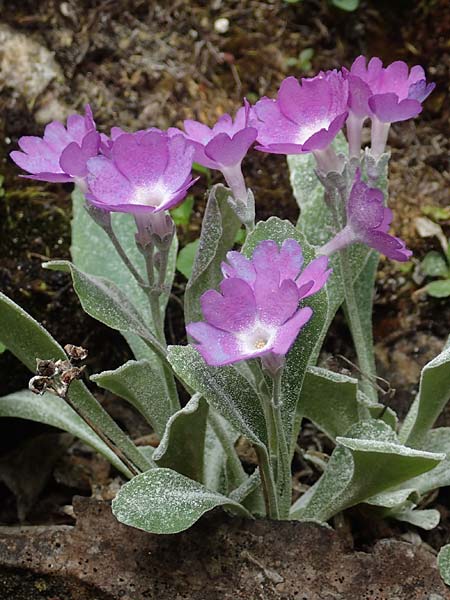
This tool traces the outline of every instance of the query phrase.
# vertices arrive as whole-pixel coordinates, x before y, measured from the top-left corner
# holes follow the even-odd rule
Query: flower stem
[[[292,485],[291,478],[291,469],[289,451],[282,420],[281,407],[282,407],[281,394],[282,368],[277,373],[273,375],[273,390],[271,404],[270,403],[274,431],[274,435],[276,446],[276,460],[277,464],[276,475],[277,492],[278,494],[280,519],[288,519],[292,495],[291,489]]]
[[[257,455],[261,478],[263,492],[267,516],[272,519],[279,520],[280,518],[278,503],[277,491],[272,469],[266,447],[255,445],[255,450]]]
[[[136,269],[126,254],[111,225],[108,227],[104,227],[104,230],[107,234],[116,251],[123,262],[131,274],[135,279],[140,286],[144,288],[146,287],[145,282]]]
[[[339,254],[345,299],[345,307],[347,319],[351,332],[357,356],[360,369],[364,376],[361,385],[362,390],[374,401],[378,401],[376,390],[370,381],[376,379],[376,370],[375,361],[371,336],[365,331],[362,323],[356,296],[351,265],[350,248],[344,248],[340,250]]]

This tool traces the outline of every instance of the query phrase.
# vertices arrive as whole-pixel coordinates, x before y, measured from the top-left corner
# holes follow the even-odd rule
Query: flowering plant
[[[122,486],[112,505],[119,521],[151,532],[172,533],[185,529],[217,505],[242,516],[267,516],[274,519],[313,519],[324,522],[343,510],[362,502],[375,514],[397,518],[429,529],[439,521],[438,511],[417,508],[428,491],[449,483],[450,430],[431,428],[450,395],[450,347],[424,368],[417,398],[400,428],[395,413],[379,402],[371,329],[372,299],[379,252],[396,261],[406,261],[412,256],[402,240],[389,233],[393,213],[387,206],[387,175],[389,155],[385,148],[390,123],[416,116],[433,86],[426,81],[423,69],[396,62],[384,68],[378,59],[357,58],[350,70],[330,71],[302,81],[289,77],[282,83],[276,99],[262,98],[252,108],[246,100],[235,116],[223,115],[213,127],[187,120],[183,129],[151,129],[128,133],[113,127],[110,137],[98,133],[89,106],[84,117],[70,116],[66,127],[52,122],[41,138],[22,137],[12,159],[34,179],[75,182],[72,260],[47,262],[44,267],[69,272],[83,308],[90,316],[123,333],[135,357],[119,368],[90,376],[93,382],[129,401],[143,416],[160,439],[157,448],[137,446],[112,419],[81,380],[84,351],[70,346],[63,350],[50,334],[8,298],[1,296],[0,341],[34,371],[30,389],[0,399],[0,415],[22,417],[46,422],[72,432],[104,455],[130,481]],[[176,228],[168,210],[183,202],[195,181],[191,175],[193,161],[221,172],[228,186],[216,185],[209,192],[198,249],[183,299],[188,345],[166,346],[165,311],[174,275],[177,247]],[[287,154],[293,188],[302,213],[296,225],[275,216],[255,225],[255,199],[245,182],[241,163],[254,143],[258,151]],[[304,418],[311,420],[333,443],[332,455],[319,461],[324,474],[293,503],[291,466]],[[360,380],[316,366],[322,343],[337,310],[342,305],[353,337],[361,375]],[[238,438],[245,438],[254,448],[258,466],[247,474],[236,450]],[[366,118],[372,121],[372,147],[361,149],[361,131]],[[244,225],[247,237],[241,249],[235,248],[236,235]],[[300,449],[302,460],[318,461]]]

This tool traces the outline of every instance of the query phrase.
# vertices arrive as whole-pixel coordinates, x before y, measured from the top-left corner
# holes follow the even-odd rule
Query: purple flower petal
[[[112,148],[112,158],[116,167],[134,186],[149,187],[156,183],[160,178],[168,162],[168,154],[167,145],[161,143],[161,134],[155,133],[148,133],[140,140],[133,134],[124,134],[118,137]]]
[[[262,99],[255,104],[254,112],[258,121],[251,123],[258,128],[258,150],[276,153],[297,154],[326,148],[332,141],[342,127],[347,116],[348,82],[339,72],[331,71],[310,79],[302,79],[300,84],[294,77],[287,77],[282,83],[276,100]]]
[[[407,249],[405,244],[402,240],[377,229],[376,231],[369,231],[365,233],[364,242],[389,258],[397,261],[404,262],[409,260],[413,253],[408,249]]]
[[[200,343],[193,346],[200,352],[206,363],[213,366],[223,366],[241,360],[239,344],[237,339],[233,334],[220,330],[205,322],[198,322],[187,325],[186,329],[189,335]]]
[[[355,181],[352,188],[347,207],[347,212],[353,227],[357,229],[378,228],[384,219],[385,209],[383,205],[383,194],[380,189],[373,188],[369,188],[366,183],[361,180],[360,170],[355,173]]]
[[[88,160],[88,200],[94,204],[108,210],[138,214],[149,212],[159,212],[175,206],[185,198],[187,191],[195,182],[191,176],[192,159],[194,151],[186,142],[183,136],[179,135],[170,136],[158,130],[139,131],[134,134],[121,134],[112,143],[110,153],[101,157]]]
[[[303,151],[306,152],[313,150],[322,150],[328,147],[344,125],[348,115],[348,113],[346,112],[337,116],[331,123],[328,128],[323,128],[306,140],[302,147]]]
[[[61,123],[56,120],[45,127],[43,138],[28,136],[20,137],[19,144],[22,152],[15,151],[11,153],[12,160],[36,179],[43,181],[72,181],[76,178],[82,178],[86,176],[86,163],[87,159],[98,154],[100,147],[100,136],[96,131],[90,107],[87,104],[85,116],[71,115],[67,120],[67,128]]]
[[[361,78],[351,74],[348,75],[349,89],[349,107],[353,113],[360,117],[364,117],[370,114],[370,109],[368,103],[368,101],[371,96],[371,91],[369,86]]]
[[[303,256],[300,244],[295,239],[286,239],[283,243],[279,252],[279,262],[278,266],[280,273],[280,281],[287,279],[295,280],[301,270],[303,263]]]
[[[355,115],[361,118],[368,116],[376,116],[381,122],[388,123],[405,120],[417,116],[421,110],[420,105],[434,88],[433,84],[427,85],[423,68],[417,65],[409,71],[408,66],[402,61],[396,61],[384,68],[380,58],[373,57],[366,67],[366,59],[361,55],[354,62],[349,72],[344,71],[344,75],[347,79],[350,87],[349,102],[349,107]]]
[[[186,143],[185,139],[181,134],[170,138],[167,143],[168,155],[168,162],[163,174],[162,181],[169,190],[174,191],[186,186],[190,188],[192,179],[190,175],[191,171],[194,154],[194,149]],[[188,181],[186,181],[186,174],[188,174]]]
[[[256,133],[249,125],[250,108],[248,102],[244,100],[244,106],[237,111],[234,121],[229,114],[222,115],[214,126],[210,128],[199,122],[191,120],[184,121],[184,130],[183,135],[195,150],[194,161],[206,167],[217,170],[223,170],[240,164],[256,138]]]
[[[105,157],[96,157],[89,160],[87,164],[89,173],[87,180],[91,197],[93,196],[96,200],[96,205],[101,206],[103,202],[108,206],[123,205],[132,200],[134,193],[134,189],[128,178],[120,172],[112,161]]]
[[[299,299],[303,299],[317,293],[326,283],[332,271],[333,270],[328,268],[328,258],[325,256],[319,256],[319,257],[311,261],[305,268],[297,279],[296,283],[299,295]]]
[[[257,129],[248,127],[241,130],[231,138],[227,133],[221,133],[215,136],[204,148],[205,155],[216,163],[221,166],[228,167],[239,164],[247,153],[249,149],[256,139],[257,135]]]
[[[256,316],[256,303],[254,293],[252,289],[245,281],[235,278],[222,280],[221,287],[222,295],[214,290],[209,290],[202,295],[200,301],[203,314],[207,322],[220,329],[230,332],[237,332],[249,327],[253,324]]]
[[[256,272],[252,262],[239,252],[231,251],[227,253],[226,257],[229,264],[223,262],[221,266],[224,276],[229,277],[236,277],[245,281],[251,285],[254,283],[256,276]]]
[[[422,107],[419,101],[412,99],[405,99],[400,101],[397,95],[393,93],[385,93],[371,96],[369,100],[369,106],[372,112],[381,122],[388,123],[403,121],[415,117],[422,111]]]
[[[86,163],[86,159],[80,146],[75,142],[71,142],[64,150],[61,155],[60,162],[61,169],[72,176],[79,176],[81,177],[85,175],[87,171]]]
[[[272,350],[275,354],[282,355],[286,355],[294,343],[300,331],[310,319],[313,313],[312,309],[309,306],[301,309],[288,321],[281,326],[278,330],[276,338],[272,348]]]
[[[66,183],[73,182],[72,176],[62,173],[59,174],[55,173],[42,172],[35,175],[20,175],[20,177],[32,180],[48,182],[53,183]]]
[[[422,102],[428,97],[435,88],[437,84],[433,83],[427,84],[425,79],[418,81],[410,86],[408,94],[408,98]]]
[[[299,297],[297,287],[294,281],[286,279],[279,285],[272,279],[267,278],[266,275],[257,275],[254,287],[254,296],[256,300],[257,312],[260,321],[267,324],[279,326],[289,319],[294,314],[298,307]]]
[[[408,261],[412,253],[406,247],[403,241],[387,233],[392,219],[392,211],[383,205],[383,192],[375,188],[371,188],[362,180],[359,169],[355,174],[355,179],[347,206],[347,225],[345,229],[349,235],[348,240],[361,242],[377,250],[392,259],[400,261]]]

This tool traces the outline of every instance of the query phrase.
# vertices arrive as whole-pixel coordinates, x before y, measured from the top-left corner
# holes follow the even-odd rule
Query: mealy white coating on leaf
[[[450,544],[449,544],[442,547],[439,552],[438,557],[438,563],[440,574],[442,578],[447,585],[450,585]]]
[[[371,505],[384,507],[389,508],[397,507],[403,505],[408,499],[411,495],[415,493],[414,488],[407,488],[403,489],[384,492],[375,495],[367,499],[366,503]]]
[[[422,445],[422,449],[431,452],[445,452],[446,458],[433,469],[406,482],[405,485],[412,487],[422,496],[435,489],[442,487],[450,486],[450,428],[447,427],[443,428],[439,428],[429,431]]]
[[[440,354],[427,364],[422,371],[418,396],[412,406],[405,420],[405,422],[400,434],[405,443],[416,446],[420,446],[428,431],[434,423],[442,410],[450,398],[450,347],[446,346]]]
[[[344,509],[357,504],[407,481],[413,477],[431,469],[441,459],[442,455],[428,452],[422,452],[407,448],[398,443],[394,432],[388,425],[378,420],[372,420],[354,425],[348,432],[348,438],[343,438],[347,446],[342,445],[342,438],[337,439],[338,444],[333,453],[326,469],[320,480],[314,487],[314,492],[310,494],[307,503],[298,508],[293,516],[300,519],[313,518],[325,520]]]
[[[362,452],[368,452],[385,453],[387,454],[394,453],[400,456],[404,456],[419,457],[439,461],[444,460],[446,454],[440,453],[434,453],[418,450],[404,446],[398,443],[389,442],[383,441],[354,439],[342,437],[337,437],[336,442],[352,450]]]
[[[89,378],[98,385],[114,393],[128,401],[142,414],[160,436],[164,433],[165,426],[171,414],[169,399],[165,382],[159,369],[155,369],[148,360],[135,361],[131,360],[114,370],[104,371]]]
[[[155,460],[159,459],[166,453],[170,440],[170,434],[173,423],[177,421],[178,419],[195,414],[199,407],[199,403],[201,399],[201,395],[196,392],[190,399],[186,405],[170,417],[167,423],[167,426],[160,442],[153,455]]]
[[[71,271],[74,288],[79,298],[83,308],[88,314],[103,323],[117,330],[134,333],[150,341],[152,340],[152,334],[145,324],[144,318],[130,299],[118,286],[111,281],[103,277],[89,275],[81,271],[68,261],[51,261],[44,264],[47,269]]]
[[[313,422],[333,440],[338,435],[344,435],[351,426],[359,420],[357,393],[357,380],[322,368],[309,367],[307,371],[301,391],[298,411]]]
[[[208,489],[204,486],[170,469],[154,469],[139,475],[121,488],[112,505],[113,513],[120,522],[149,532],[165,534],[176,533],[188,528],[206,512],[218,506],[227,506],[247,517],[251,516],[242,506],[226,497]]]
[[[394,518],[397,520],[409,523],[425,530],[430,530],[436,528],[440,521],[440,514],[438,510],[434,509],[424,509],[426,510],[417,509],[415,504],[411,502],[406,502],[404,506],[395,510],[389,511],[387,517]]]
[[[186,406],[172,415],[167,424],[164,434],[158,447],[155,452],[153,457],[158,466],[172,469],[196,481],[204,482],[205,440],[209,407],[205,399],[195,393]]]
[[[225,493],[225,480],[224,471],[226,460],[226,456],[219,440],[208,421],[205,436],[204,459],[204,480],[205,486],[214,491]],[[236,433],[236,440],[238,436]],[[226,423],[225,419],[222,420]]]
[[[211,367],[206,364],[201,356],[192,346],[168,346],[168,360],[177,374],[195,390],[202,393],[210,405],[224,417],[243,435],[255,443],[263,445],[267,444],[265,422],[260,402],[255,392],[248,382],[232,367]]]

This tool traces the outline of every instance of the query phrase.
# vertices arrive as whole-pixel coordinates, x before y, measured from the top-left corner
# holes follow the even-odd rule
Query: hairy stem
[[[362,324],[355,291],[349,248],[342,248],[339,253],[345,298],[345,306],[347,318],[354,344],[358,360],[359,367],[364,377],[361,382],[362,390],[374,401],[378,401],[376,390],[371,383],[376,377],[376,369],[373,348],[371,341],[371,336],[365,332]]]
[[[145,282],[136,269],[126,254],[111,225],[110,227],[104,227],[104,230],[107,234],[116,251],[123,262],[129,271],[135,279],[140,286],[145,288],[146,286]]]
[[[274,435],[276,446],[276,457],[277,462],[276,477],[277,490],[279,501],[279,505],[280,519],[288,519],[292,495],[291,489],[292,485],[291,478],[291,469],[289,451],[282,420],[281,407],[281,390],[282,368],[277,373],[273,375],[273,391],[271,405],[270,404],[274,431]]]
[[[267,451],[265,447],[255,445],[255,450],[257,455],[261,478],[264,498],[267,516],[272,519],[279,520],[280,518],[278,503],[277,491],[272,469]]]

